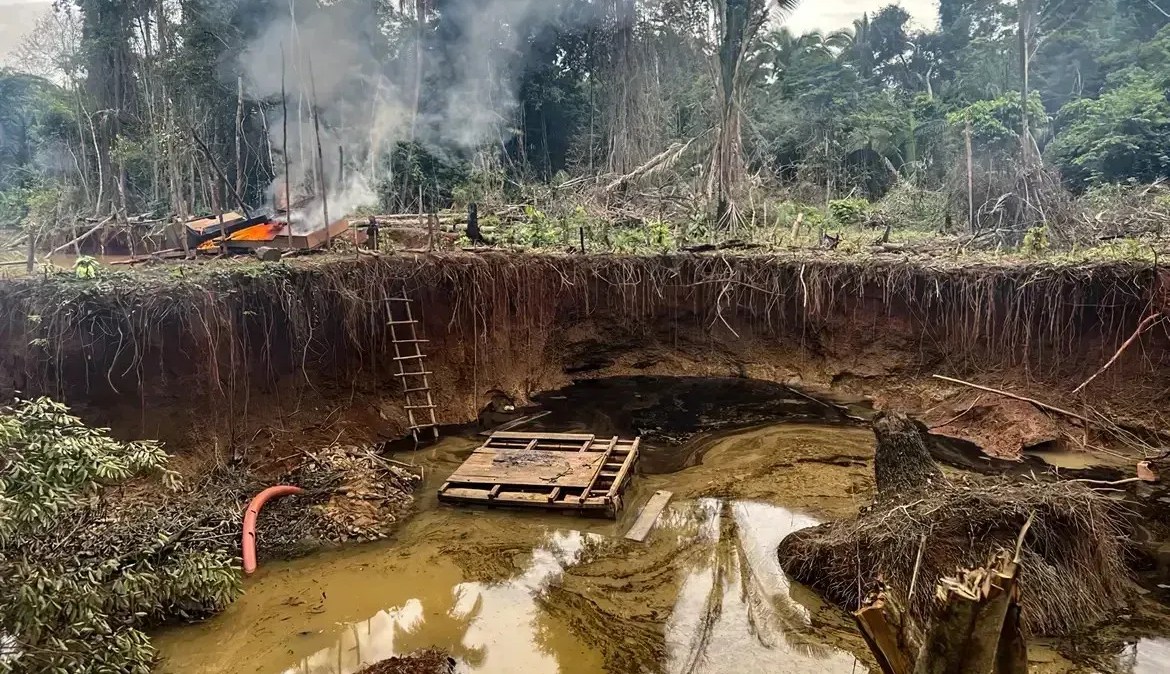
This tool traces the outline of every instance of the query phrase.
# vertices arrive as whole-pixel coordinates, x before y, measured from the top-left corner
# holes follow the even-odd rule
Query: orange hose
[[[287,485],[280,485],[267,488],[255,496],[250,503],[244,516],[242,540],[242,551],[244,571],[247,576],[255,572],[257,565],[255,544],[256,540],[256,525],[259,512],[265,503],[271,499],[283,496],[303,493],[303,488]]]

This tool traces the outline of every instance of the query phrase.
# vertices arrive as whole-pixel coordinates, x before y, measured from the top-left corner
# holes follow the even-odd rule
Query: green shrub
[[[1036,227],[1030,228],[1025,234],[1021,248],[1022,252],[1029,255],[1041,255],[1048,251],[1049,247],[1047,236],[1047,227],[1042,225]]]
[[[0,442],[6,450],[0,461],[0,588],[0,672],[103,674],[109,672],[148,674],[155,654],[144,629],[177,616],[200,616],[225,608],[239,593],[239,580],[233,558],[224,552],[179,542],[189,525],[132,508],[132,520],[109,515],[106,489],[141,476],[161,475],[165,484],[174,486],[175,476],[165,470],[166,455],[156,442],[118,442],[104,430],[88,428],[63,405],[43,397],[0,410]]]
[[[833,200],[829,202],[829,213],[832,221],[841,226],[857,225],[863,223],[867,218],[870,208],[870,204],[866,199],[852,198]]]

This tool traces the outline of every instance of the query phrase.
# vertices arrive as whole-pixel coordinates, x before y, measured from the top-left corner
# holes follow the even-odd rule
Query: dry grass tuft
[[[911,613],[925,624],[938,607],[933,590],[941,578],[981,565],[999,550],[1014,550],[1017,538],[1031,512],[1036,512],[1022,551],[1021,602],[1024,627],[1030,634],[1067,635],[1102,622],[1125,607],[1134,587],[1125,560],[1126,513],[1120,503],[1079,483],[1027,484],[998,482],[950,486],[904,498],[901,505],[872,507],[851,518],[796,532],[781,543],[778,553],[783,568],[797,580],[811,586],[845,609],[854,610],[879,576],[888,585],[909,593],[920,544],[924,549],[910,604]]]

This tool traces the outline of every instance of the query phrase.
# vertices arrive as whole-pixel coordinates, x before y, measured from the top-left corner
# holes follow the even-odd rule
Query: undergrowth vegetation
[[[179,541],[197,522],[165,521],[136,512],[116,514],[110,511],[109,492],[135,479],[160,479],[173,488],[176,474],[166,471],[166,454],[156,442],[116,442],[105,430],[88,428],[62,404],[42,398],[20,401],[0,412],[0,440],[6,451],[0,459],[0,597],[0,672],[95,674],[108,672],[149,673],[155,655],[144,629],[180,617],[195,618],[224,609],[239,593],[239,576],[231,555],[211,547]]]

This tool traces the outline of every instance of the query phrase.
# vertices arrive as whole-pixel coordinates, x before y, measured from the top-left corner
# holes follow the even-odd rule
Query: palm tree
[[[763,47],[761,57],[771,69],[774,76],[781,80],[794,69],[794,66],[807,59],[830,58],[832,53],[831,45],[824,34],[817,31],[796,35],[786,29],[770,31],[763,39]]]
[[[873,75],[876,65],[874,52],[872,46],[872,24],[868,13],[854,20],[851,27],[833,33],[826,39],[828,44],[837,50],[839,60],[843,63],[851,65],[863,79],[867,79]]]
[[[717,223],[725,227],[734,227],[740,220],[733,196],[746,175],[742,141],[742,97],[758,69],[751,68],[748,56],[752,51],[753,42],[770,15],[782,17],[799,5],[799,0],[715,0],[718,35],[718,70],[719,122],[712,151],[708,181],[708,193],[715,199]]]

